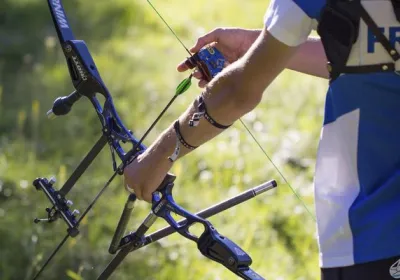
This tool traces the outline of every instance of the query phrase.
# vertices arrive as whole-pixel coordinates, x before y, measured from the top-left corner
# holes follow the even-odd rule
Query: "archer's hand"
[[[131,163],[125,168],[124,173],[124,183],[128,191],[135,193],[139,200],[144,200],[150,203],[152,200],[152,193],[157,190],[166,175],[171,167],[171,163],[164,157],[161,161],[156,154],[151,154],[146,152],[140,155]]]
[[[205,46],[210,44],[218,49],[224,56],[228,63],[227,62],[226,66],[234,62],[244,55],[256,39],[260,33],[260,30],[253,30],[237,28],[218,28],[198,38],[196,44],[189,50],[193,53],[195,53]],[[203,78],[202,74],[198,71],[194,72],[194,77],[200,80],[198,86],[202,88],[206,86],[208,82]],[[189,69],[185,64],[185,60],[176,67],[179,72],[183,72]]]

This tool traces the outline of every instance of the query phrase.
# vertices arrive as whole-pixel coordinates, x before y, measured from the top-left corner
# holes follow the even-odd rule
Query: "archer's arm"
[[[247,53],[241,58],[226,68],[210,82],[203,94],[208,113],[217,122],[224,125],[230,125],[244,115],[255,108],[259,104],[264,91],[287,65],[297,48],[288,46],[276,40],[265,28]],[[158,186],[172,165],[168,158],[174,151],[178,140],[172,124],[151,146],[130,165],[125,170],[125,178],[127,185],[134,190],[138,197],[151,202],[151,194]],[[188,123],[192,116],[197,110],[197,105],[195,101],[179,118],[181,134],[188,144],[195,146],[199,146],[220,134],[223,130],[215,127],[203,118],[197,127],[190,127]],[[181,157],[191,151],[180,144],[181,149],[179,156]]]
[[[293,57],[289,60],[286,68],[291,70],[310,75],[322,78],[329,79],[329,73],[326,66],[327,62],[326,54],[321,41],[320,38],[311,36],[310,35],[305,42],[299,45]],[[248,38],[249,46],[257,39],[257,37],[261,32],[261,30],[244,30],[246,31],[240,34],[247,34],[246,37]],[[207,38],[214,39],[221,41],[224,41],[224,29],[217,34],[208,34]],[[202,47],[213,42],[205,40],[205,38],[201,41],[202,45],[198,44],[196,51],[197,51]],[[211,32],[217,33],[218,31],[215,30]]]
[[[314,76],[329,79],[329,73],[326,66],[327,62],[326,54],[321,41],[320,38],[311,36],[310,35],[305,42],[299,45],[293,57],[289,60],[286,68],[292,70],[302,73],[307,74]],[[260,34],[262,30],[249,30],[246,32],[249,43],[250,41],[249,47],[257,38],[258,34]],[[222,41],[224,40],[223,35],[224,30],[222,30],[219,39],[217,34],[207,37],[212,38],[218,37],[215,39]],[[203,39],[202,45],[198,45],[198,50],[202,47],[213,42],[209,42]]]
[[[229,62],[235,61],[246,53],[259,36],[262,30],[258,29],[228,28],[217,28],[205,34],[197,39],[196,45],[190,49],[194,53],[200,51],[200,49],[210,44],[217,43],[217,47],[223,54]],[[288,63],[287,68],[292,70],[322,78],[330,78],[326,66],[327,58],[320,38],[311,36],[306,38],[305,42],[301,43],[292,58]],[[178,71],[183,72],[189,70],[184,61],[178,65]],[[201,80],[199,84],[202,88],[209,82],[205,80]],[[196,73],[196,78],[202,79],[200,74]]]
[[[329,79],[329,73],[326,67],[327,60],[324,49],[322,43],[320,39],[316,37],[309,37],[306,42],[305,42],[299,46],[295,54],[292,58],[288,63],[287,68],[296,71],[314,76]]]

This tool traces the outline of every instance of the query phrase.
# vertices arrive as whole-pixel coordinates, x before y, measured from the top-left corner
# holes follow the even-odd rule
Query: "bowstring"
[[[296,190],[294,188],[286,178],[278,167],[274,162],[251,131],[241,118],[239,120],[245,129],[250,135],[260,149],[270,162],[284,181],[285,182],[296,197],[301,203],[302,205],[314,221],[316,222],[316,219],[314,215]]]
[[[166,21],[151,2],[150,0],[147,0],[148,3],[157,14],[167,27],[179,42],[189,55],[192,56],[192,54],[188,49],[184,43],[182,42],[178,36]]]

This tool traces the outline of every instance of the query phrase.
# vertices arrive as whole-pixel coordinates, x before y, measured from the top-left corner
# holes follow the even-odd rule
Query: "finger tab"
[[[192,58],[188,58],[185,62],[185,64],[189,69],[193,69],[196,65],[192,60]]]

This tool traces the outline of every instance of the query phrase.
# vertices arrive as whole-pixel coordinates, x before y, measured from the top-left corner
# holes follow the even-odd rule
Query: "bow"
[[[102,134],[98,140],[59,190],[55,188],[55,179],[39,178],[35,179],[33,184],[36,189],[43,192],[51,203],[51,207],[46,208],[47,217],[43,219],[35,219],[35,223],[46,222],[51,223],[61,218],[67,226],[67,234],[45,262],[33,279],[38,278],[46,267],[68,239],[79,235],[79,225],[117,175],[122,175],[125,167],[142,152],[147,149],[142,142],[179,95],[185,92],[190,87],[192,75],[180,83],[174,95],[156,119],[140,139],[136,138],[131,131],[126,128],[117,113],[110,93],[102,80],[98,70],[85,42],[81,40],[76,40],[70,28],[61,0],[48,0],[48,4],[61,47],[65,56],[71,80],[76,91],[67,96],[60,97],[55,100],[52,108],[47,114],[49,118],[68,114],[74,104],[83,97],[88,98],[92,104],[100,121]],[[221,264],[243,279],[264,279],[250,268],[252,260],[248,254],[232,241],[218,232],[215,227],[205,219],[248,200],[277,186],[274,180],[269,181],[234,197],[193,214],[181,207],[174,201],[172,192],[174,185],[175,175],[168,173],[152,197],[151,211],[137,229],[125,236],[124,234],[137,197],[133,194],[129,195],[108,251],[112,254],[117,254],[103,272],[98,279],[107,279],[121,262],[127,254],[173,233],[177,232],[187,239],[194,241],[202,254],[208,258]],[[71,211],[72,202],[66,198],[68,194],[96,157],[107,144],[110,148],[114,173],[97,194],[81,215],[77,210]],[[157,218],[163,218],[170,226],[149,235],[145,235]],[[192,60],[200,71],[205,71],[207,66],[201,57],[192,56],[188,50]],[[195,224],[202,224],[205,231],[199,236],[192,234],[188,229]],[[183,220],[177,221],[172,217],[172,213],[181,216]],[[123,148],[123,144],[130,144],[131,148],[126,152]],[[99,94],[105,99],[103,104],[97,99]],[[211,70],[211,76],[217,74]]]

